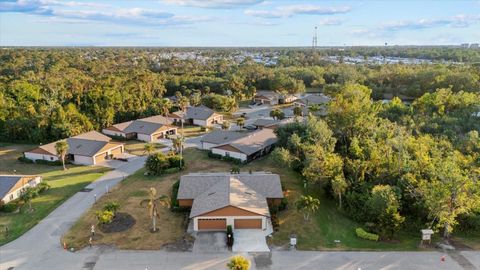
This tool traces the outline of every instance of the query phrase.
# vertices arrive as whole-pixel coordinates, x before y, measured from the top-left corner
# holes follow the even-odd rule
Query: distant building
[[[75,164],[84,165],[95,165],[108,159],[112,159],[122,155],[124,152],[124,143],[113,142],[111,138],[96,131],[91,131],[72,137],[66,139],[66,140],[69,147],[66,158]],[[60,158],[55,148],[57,142],[53,142],[48,144],[42,145],[32,150],[24,152],[25,157],[34,161],[39,160],[56,161],[60,159]]]
[[[223,121],[223,115],[217,113],[211,109],[205,106],[201,105],[196,107],[188,107],[185,113],[181,111],[174,112],[169,115],[169,118],[175,123],[180,123],[183,121],[188,124],[206,127],[211,126],[215,124],[221,124]]]
[[[462,43],[460,46],[463,48],[469,48],[469,43]]]
[[[103,129],[102,132],[107,135],[121,137],[128,139],[136,139],[147,142],[154,142],[161,139],[166,138],[170,135],[175,135],[177,132],[177,128],[172,125],[172,120],[166,117],[159,115],[149,117],[127,122],[119,123]]]
[[[0,175],[0,205],[5,204],[17,199],[21,196],[23,190],[29,187],[36,187],[42,180],[42,176],[24,175]]]
[[[276,136],[273,129],[265,129],[261,130],[250,133],[246,136],[232,141],[222,145],[216,146],[211,148],[212,153],[222,155],[220,156],[236,158],[244,162],[248,162],[269,153],[273,148],[277,140]]]
[[[470,48],[479,48],[479,43],[472,43],[470,46]]]
[[[213,147],[226,144],[238,139],[248,136],[249,133],[243,132],[232,131],[224,130],[215,130],[201,137],[201,148],[206,150],[210,150]]]
[[[272,105],[276,105],[279,104],[279,94],[272,91],[258,91],[254,98],[254,102],[258,104]]]

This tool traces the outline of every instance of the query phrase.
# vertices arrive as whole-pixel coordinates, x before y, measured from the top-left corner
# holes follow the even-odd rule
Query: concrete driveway
[[[195,240],[192,251],[195,253],[212,253],[227,252],[226,239],[226,232],[196,232]]]
[[[242,229],[240,230],[234,230],[234,244],[232,248],[232,252],[269,252],[270,250],[266,242],[265,232],[263,230],[253,229]]]

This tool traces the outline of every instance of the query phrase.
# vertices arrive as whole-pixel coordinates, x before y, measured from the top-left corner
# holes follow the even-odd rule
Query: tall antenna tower
[[[314,30],[315,28],[314,35],[312,41],[312,49],[316,49],[317,45],[317,26],[315,26]]]

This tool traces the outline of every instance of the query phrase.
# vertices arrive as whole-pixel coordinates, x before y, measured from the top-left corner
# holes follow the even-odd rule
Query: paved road
[[[439,252],[333,252],[295,251],[275,251],[271,253],[241,254],[249,258],[252,263],[252,270],[270,270],[315,269],[356,270],[360,269],[364,270],[383,269],[393,270],[397,269],[406,270],[471,270],[480,269],[480,265],[462,266],[448,255],[443,263],[440,259],[443,253]],[[106,270],[111,269],[120,270],[143,269],[152,270],[158,269],[165,270],[174,270],[178,269],[189,270],[226,270],[225,265],[233,254],[228,252],[210,253],[175,252],[159,251],[122,251],[98,248],[88,248],[74,254],[64,251],[64,256],[53,256],[40,262],[35,268],[21,268],[25,269],[47,269],[51,270],[80,269]],[[480,256],[478,252],[462,252],[461,256],[477,258]]]
[[[117,184],[125,177],[131,174],[141,168],[145,161],[145,157],[139,157],[110,172],[101,177],[86,187],[94,189],[90,192],[79,192],[73,196],[52,212],[38,224],[19,238],[8,244],[0,247],[0,270],[5,270],[13,266],[17,269],[40,269],[48,264],[48,260],[52,259],[58,256],[63,258],[65,254],[60,245],[60,238],[81,215],[91,207],[94,202],[94,193],[98,198],[105,193],[107,186],[111,187]]]

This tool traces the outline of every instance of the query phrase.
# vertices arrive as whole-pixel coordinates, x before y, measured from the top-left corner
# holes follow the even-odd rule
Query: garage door
[[[199,219],[198,222],[198,229],[201,230],[226,230],[226,219]]]
[[[111,152],[113,156],[116,156],[122,153],[122,147],[118,147],[118,148],[113,149]]]
[[[98,155],[94,157],[95,159],[95,161],[97,164],[101,162],[105,161],[106,153],[104,153],[99,155]]]
[[[261,229],[262,227],[262,219],[235,219],[234,222],[234,229]]]

